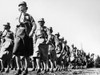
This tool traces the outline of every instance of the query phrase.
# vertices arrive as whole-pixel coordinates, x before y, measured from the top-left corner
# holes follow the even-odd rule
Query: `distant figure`
[[[1,41],[2,35],[2,31],[0,31],[0,49],[1,47]]]
[[[47,33],[48,37],[46,42],[48,45],[48,59],[50,63],[51,68],[50,69],[51,72],[54,72],[54,68],[56,65],[56,56],[55,45],[55,41],[53,33],[53,31],[52,27],[51,27],[47,29]]]
[[[28,66],[27,68],[28,64],[27,66],[28,62],[27,64],[28,60],[27,62],[29,56],[33,54],[32,42],[32,38],[31,37],[33,34],[34,31],[35,33],[36,27],[35,21],[31,15],[27,13],[28,7],[27,8],[27,3],[24,1],[23,1],[18,5],[19,9],[20,15],[17,20],[18,21],[18,25],[16,27],[15,37],[14,46],[13,53],[16,57],[16,61],[18,70],[16,74],[17,75],[17,74],[21,74],[22,70],[21,68],[23,67],[24,71],[23,70],[23,74],[27,74],[28,72],[28,68],[27,70]],[[22,63],[22,67],[20,67],[21,63],[20,62],[22,56],[24,59],[25,67]]]
[[[5,42],[5,38],[7,34],[12,34],[11,39],[14,40],[14,34],[10,29],[11,27],[9,22],[6,22],[8,23],[3,25],[4,27],[4,29],[2,33],[1,39],[2,43]]]
[[[4,64],[7,63],[7,68],[6,72],[9,72],[9,69],[12,56],[12,52],[14,43],[13,44],[14,36],[12,31],[10,31],[10,23],[8,23],[4,25],[4,30],[2,34],[2,41],[0,53],[1,69],[1,72],[5,71],[4,70]]]

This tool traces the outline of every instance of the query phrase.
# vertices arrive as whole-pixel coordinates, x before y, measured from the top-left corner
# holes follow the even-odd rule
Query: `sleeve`
[[[30,14],[30,20],[32,24],[33,29],[36,30],[37,27],[34,19]]]
[[[14,40],[14,34],[11,30],[11,39]]]
[[[30,17],[31,23],[35,22],[34,18],[31,16]]]
[[[14,21],[15,25],[15,27],[19,26],[20,22],[19,24],[19,17],[16,17]]]
[[[29,35],[31,38],[34,34],[37,28],[37,26],[33,17],[30,15],[30,21],[32,25],[31,27],[32,27],[31,31],[30,31]]]
[[[15,28],[14,39],[16,37],[17,33],[19,27],[17,27]]]
[[[5,44],[5,49],[6,49],[10,46],[11,42],[9,41],[8,40]]]

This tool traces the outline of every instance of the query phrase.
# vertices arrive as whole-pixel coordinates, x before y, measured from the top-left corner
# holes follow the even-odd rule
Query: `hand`
[[[7,54],[9,54],[9,51],[6,51]]]
[[[11,57],[14,58],[16,56],[14,55]]]
[[[20,25],[16,25],[17,28],[21,26]]]
[[[45,43],[48,44],[48,41]]]

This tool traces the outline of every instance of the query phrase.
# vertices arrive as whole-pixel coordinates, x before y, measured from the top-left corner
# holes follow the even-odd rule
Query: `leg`
[[[35,71],[36,65],[36,59],[34,58],[32,58],[32,71]]]
[[[3,61],[4,60],[0,59],[1,65],[1,72],[4,72],[5,71]]]
[[[10,62],[8,60],[7,64],[7,68],[6,73],[10,72],[9,71],[10,66]]]
[[[24,61],[25,65],[23,64],[21,65],[25,67],[24,68],[23,75],[29,74],[28,73],[28,62],[27,64],[28,60],[28,57],[24,57]]]
[[[53,60],[52,62],[50,58],[49,60],[51,68],[50,71],[53,72],[54,65],[53,64]]]
[[[22,70],[21,72],[21,65],[20,56],[16,56],[16,59],[17,71],[15,75],[21,74]]]
[[[40,72],[40,58],[36,58],[37,69],[37,73]]]
[[[27,64],[28,60],[28,57],[25,57],[25,70],[29,69],[28,68],[28,62]]]

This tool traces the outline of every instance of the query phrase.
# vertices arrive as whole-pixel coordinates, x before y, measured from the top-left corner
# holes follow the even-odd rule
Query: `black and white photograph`
[[[0,0],[0,75],[100,75],[100,0]]]

